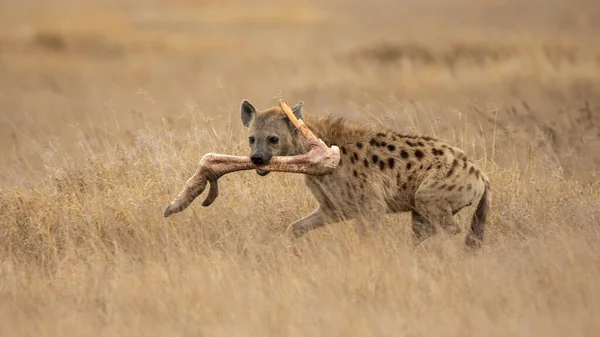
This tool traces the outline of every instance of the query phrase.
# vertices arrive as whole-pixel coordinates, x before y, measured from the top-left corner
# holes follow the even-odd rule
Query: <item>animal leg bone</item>
[[[201,158],[199,167],[193,176],[189,178],[181,191],[165,210],[164,215],[166,217],[185,209],[205,190],[207,183],[211,183],[208,194],[201,206],[210,206],[218,196],[218,189],[217,180],[226,174],[238,171],[259,169],[266,171],[297,173],[313,175],[325,175],[330,173],[339,165],[340,155],[338,146],[327,147],[325,143],[314,136],[303,122],[294,118],[292,122],[299,128],[303,136],[308,137],[308,153],[294,156],[274,156],[268,164],[259,167],[252,163],[249,157],[210,153],[206,154]],[[279,104],[287,115],[293,115],[292,111],[282,99]]]

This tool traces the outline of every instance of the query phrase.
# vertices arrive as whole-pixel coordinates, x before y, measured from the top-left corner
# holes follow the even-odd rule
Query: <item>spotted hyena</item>
[[[458,234],[462,229],[453,216],[465,207],[478,202],[465,243],[470,247],[479,247],[483,239],[486,219],[491,200],[491,193],[488,179],[467,157],[462,150],[428,136],[405,135],[386,129],[373,129],[357,124],[350,123],[343,118],[331,116],[323,117],[303,113],[301,101],[292,109],[296,117],[303,120],[316,136],[324,141],[328,146],[337,145],[341,152],[340,164],[331,174],[320,176],[305,175],[305,182],[318,203],[318,207],[310,214],[292,223],[289,228],[290,233],[298,237],[313,229],[344,220],[355,219],[362,231],[368,226],[377,227],[378,223],[387,213],[411,212],[412,228],[418,243],[435,233],[438,227],[450,234]],[[249,130],[250,159],[256,165],[265,165],[274,156],[287,156],[301,154],[307,151],[306,139],[300,135],[278,106],[258,112],[247,99],[241,103],[241,120]],[[270,172],[257,170],[258,174],[264,176]]]

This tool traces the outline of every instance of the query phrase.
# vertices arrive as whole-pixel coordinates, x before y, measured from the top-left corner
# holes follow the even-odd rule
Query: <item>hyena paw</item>
[[[288,227],[287,234],[290,238],[295,239],[296,239],[304,235],[308,231],[307,227],[300,224],[293,224]]]
[[[460,226],[456,224],[451,224],[453,225],[448,225],[443,227],[444,230],[447,234],[452,235],[457,235],[461,233],[462,231],[461,227]]]

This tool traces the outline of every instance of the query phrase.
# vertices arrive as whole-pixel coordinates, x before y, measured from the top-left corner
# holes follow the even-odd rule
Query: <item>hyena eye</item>
[[[250,145],[254,144],[255,140],[255,137],[251,136],[250,138],[249,136],[249,143]]]
[[[277,144],[279,139],[275,136],[272,136],[268,137],[268,139],[269,143],[273,144]]]

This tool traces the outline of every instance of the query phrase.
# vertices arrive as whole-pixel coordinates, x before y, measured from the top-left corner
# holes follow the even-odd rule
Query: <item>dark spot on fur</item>
[[[406,190],[407,189],[407,185],[408,184],[404,183],[403,182],[402,189]]]
[[[387,143],[385,142],[381,142],[379,146],[382,147],[386,147],[387,145]]]
[[[383,161],[379,161],[379,166],[381,170],[384,170],[385,168],[385,163]]]
[[[367,169],[369,166],[369,164],[367,159],[364,159],[363,162],[364,165]]]
[[[341,146],[343,147],[340,148],[343,154],[347,154],[347,152],[345,148],[346,147]]]
[[[400,154],[402,158],[406,158],[404,159],[408,158],[409,155],[407,151],[403,150],[401,150]]]
[[[475,174],[478,179],[480,178],[480,171],[478,170],[476,170]]]
[[[384,137],[385,135],[386,134],[382,132],[378,132],[377,135],[379,137]]]
[[[436,187],[438,182],[437,181],[433,181],[430,185],[431,189],[432,188]]]
[[[472,165],[471,168],[469,170],[469,174],[474,174],[475,173],[475,169]]]
[[[446,176],[446,177],[450,177],[454,172],[455,168],[459,165],[459,163],[457,159],[454,159],[453,162],[451,169],[449,170]]]
[[[371,146],[375,146],[377,142],[374,138],[372,138],[369,143]]]
[[[388,165],[390,168],[391,169],[395,168],[394,167],[394,158],[388,158]]]
[[[429,165],[426,169],[427,171],[431,170],[432,166],[433,165]],[[421,169],[423,166],[424,165],[421,165]]]
[[[440,184],[439,189],[445,189],[447,185],[445,183],[441,185]]]
[[[398,186],[400,183],[400,173],[398,172],[396,177],[397,183]]]
[[[424,154],[421,150],[416,150],[415,153],[416,158],[421,159],[423,158]]]
[[[411,175],[410,174],[407,178],[407,179],[409,182],[413,180],[415,178]]]
[[[354,157],[351,157],[350,159],[352,164],[355,164],[356,160]]]
[[[466,169],[468,163],[467,161],[467,157],[463,157],[463,169]]]
[[[358,177],[358,172],[355,170],[353,170],[353,173],[354,177]]]
[[[467,190],[470,190],[468,191],[472,190],[472,185],[470,184],[467,185]]]
[[[363,144],[361,142],[357,142],[356,145],[356,146],[358,149],[362,149],[363,148]]]
[[[391,144],[387,146],[388,150],[391,151],[395,151],[395,149],[396,149],[394,145]]]
[[[418,145],[422,147],[424,147],[424,143],[420,141],[416,143],[418,144]]]
[[[354,159],[358,161],[359,157],[358,158],[358,153],[354,152],[353,157],[354,155]]]
[[[376,163],[380,160],[379,159],[377,155],[373,155],[372,158],[372,163],[374,164],[378,164]]]
[[[408,161],[410,162],[407,162],[406,167],[407,170],[410,170],[412,167],[412,162]]]
[[[459,192],[461,192],[463,190],[463,186],[459,186],[458,191]]]
[[[413,141],[406,140],[406,142],[405,140],[406,144],[412,147],[418,146],[416,144],[416,143],[411,142]]]
[[[456,186],[455,185],[451,185],[447,187],[448,192],[449,191],[452,191]]]
[[[444,151],[436,148],[433,148],[432,150],[432,154],[437,156],[441,156],[444,155]]]
[[[443,164],[438,164],[437,167],[438,171],[439,170],[443,167]]]

